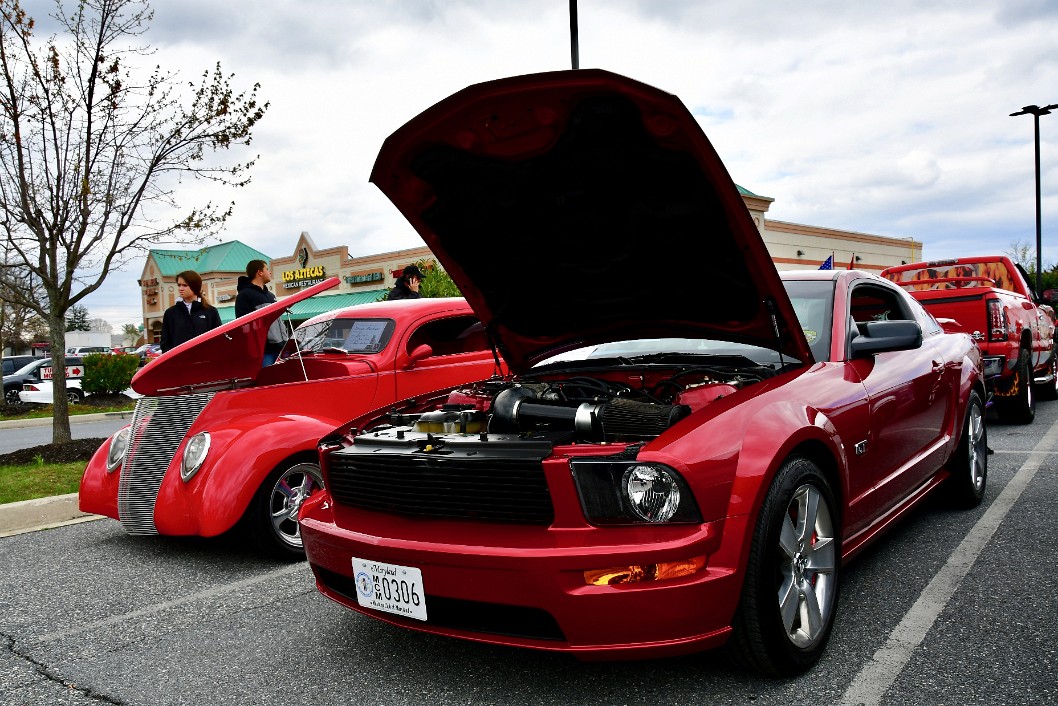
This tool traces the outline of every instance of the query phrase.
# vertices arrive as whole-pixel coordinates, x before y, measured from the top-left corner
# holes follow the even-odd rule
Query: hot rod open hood
[[[294,304],[337,285],[340,279],[332,277],[219,327],[171,349],[138,371],[132,380],[131,386],[136,392],[148,396],[175,394],[211,387],[254,380],[262,367],[266,339],[269,326]]]
[[[493,334],[513,370],[522,370],[545,356],[582,345],[636,337],[718,338],[778,349],[805,362],[812,361],[809,348],[767,250],[733,181],[693,116],[676,96],[621,76],[600,70],[577,70],[514,77],[470,86],[438,103],[404,125],[384,142],[370,177],[412,223]]]

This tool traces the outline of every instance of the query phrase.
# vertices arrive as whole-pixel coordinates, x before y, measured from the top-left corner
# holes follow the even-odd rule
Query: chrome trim
[[[154,511],[159,490],[166,472],[191,426],[215,394],[211,393],[139,398],[130,429],[130,436],[119,480],[118,499],[118,514],[124,530],[130,535],[148,535],[159,534],[154,522]]]

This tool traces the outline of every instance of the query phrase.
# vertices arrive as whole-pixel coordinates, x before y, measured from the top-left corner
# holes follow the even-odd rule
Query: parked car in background
[[[481,325],[463,299],[426,299],[370,304],[333,311],[310,319],[297,328],[275,364],[261,368],[267,327],[293,303],[338,283],[332,278],[176,347],[141,369],[133,380],[133,388],[142,395],[131,423],[103,444],[88,465],[80,486],[80,509],[118,519],[129,534],[216,536],[241,523],[262,550],[287,559],[304,557],[297,515],[302,501],[321,487],[316,445],[320,437],[350,417],[399,399],[492,374],[497,364]]]
[[[21,403],[52,404],[54,399],[53,382],[49,380],[42,380],[34,383],[24,383],[19,395]],[[69,378],[67,382],[66,400],[71,404],[80,404],[86,395],[81,388],[81,378]]]
[[[110,350],[116,354],[132,354],[136,352],[139,347],[135,346],[126,346],[122,347],[115,347]]]
[[[52,379],[52,358],[43,358],[34,361],[24,366],[13,374],[3,376],[4,398],[6,404],[21,404],[20,394],[24,384],[38,382]],[[65,361],[67,379],[83,378],[84,371],[82,358],[74,356],[66,356]]]
[[[67,349],[66,354],[82,356],[90,354],[112,354],[113,352],[110,347],[104,346],[75,346]]]
[[[1024,269],[1007,256],[977,256],[938,261],[913,263],[885,269],[881,274],[907,290],[937,318],[946,319],[946,327],[971,334],[983,351],[985,373],[1000,419],[1016,423],[1030,423],[1034,420],[1037,390],[1041,399],[1058,400],[1058,357],[1055,344],[1055,313],[1049,301],[1038,298]]]
[[[160,344],[154,343],[147,344],[144,344],[136,348],[133,352],[134,355],[138,355],[140,358],[140,365],[141,367],[151,361],[158,357],[162,354]]]
[[[300,517],[306,554],[321,593],[342,605],[397,626],[482,642],[564,652],[584,658],[655,658],[727,644],[743,665],[775,676],[802,673],[820,657],[835,621],[843,564],[936,489],[967,506],[980,503],[986,483],[987,455],[979,349],[967,334],[946,332],[911,296],[889,281],[857,270],[778,273],[736,187],[692,114],[671,94],[603,70],[578,70],[523,76],[471,86],[423,112],[385,140],[370,177],[408,219],[472,305],[514,374],[399,401],[348,422],[320,440],[324,489],[304,502]],[[586,354],[548,364],[549,357],[586,347]]]
[[[2,360],[2,374],[5,376],[13,373],[25,366],[36,361],[41,360],[41,358],[30,355],[13,355],[11,356],[4,356]]]

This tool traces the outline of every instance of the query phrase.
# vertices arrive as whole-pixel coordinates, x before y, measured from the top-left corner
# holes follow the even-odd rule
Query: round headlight
[[[643,465],[634,465],[626,471],[623,482],[626,497],[633,512],[647,522],[667,522],[674,516],[679,507],[680,499],[680,491],[676,479],[665,468]]]
[[[185,447],[182,459],[181,476],[185,482],[189,481],[201,467],[208,453],[211,439],[209,432],[202,432],[190,438]]]
[[[130,427],[124,427],[115,433],[111,438],[106,461],[108,472],[114,472],[121,464],[127,449],[130,433]]]

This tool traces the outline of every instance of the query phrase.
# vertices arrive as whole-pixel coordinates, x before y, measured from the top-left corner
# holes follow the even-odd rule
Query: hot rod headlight
[[[181,473],[182,478],[186,483],[195,475],[202,465],[209,451],[211,438],[209,432],[202,432],[190,438],[184,449],[182,460]]]
[[[663,464],[628,461],[605,461],[573,460],[571,467],[586,519],[595,524],[662,523],[669,522],[701,522],[701,516],[689,487],[677,470]]]
[[[114,472],[121,464],[127,449],[130,433],[130,427],[124,427],[115,433],[111,438],[106,460],[107,468],[107,472]]]

